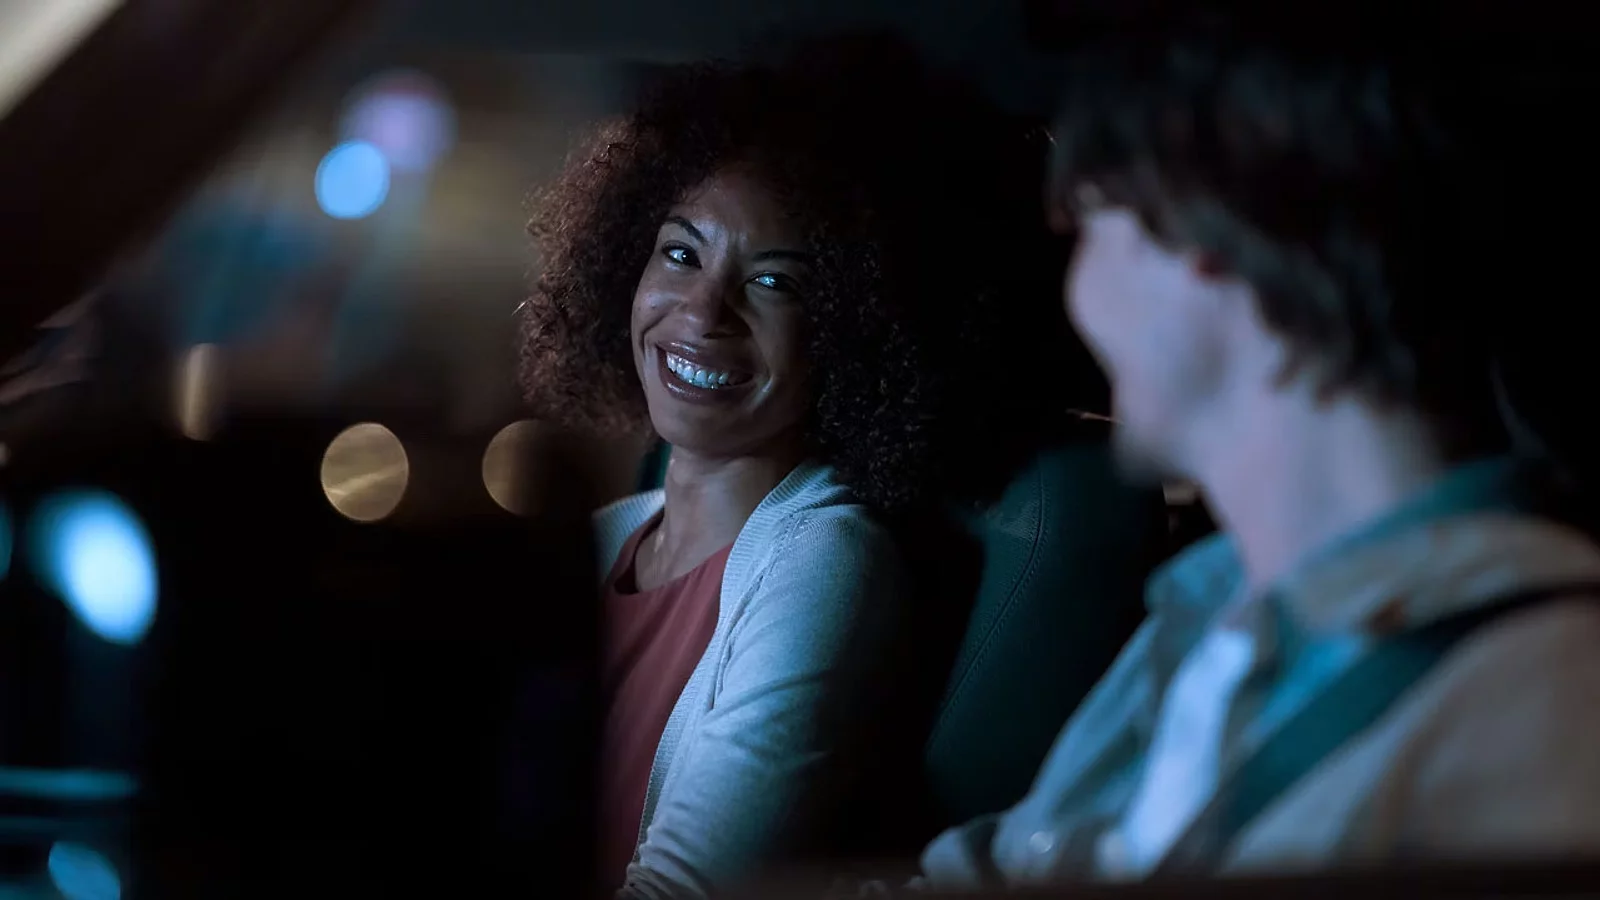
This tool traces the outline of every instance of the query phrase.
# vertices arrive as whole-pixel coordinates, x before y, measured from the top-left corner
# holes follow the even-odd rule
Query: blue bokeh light
[[[52,845],[47,858],[47,870],[57,890],[65,900],[121,900],[121,883],[115,868],[103,855],[84,845],[63,841]]]
[[[83,624],[102,639],[124,645],[135,644],[145,636],[154,618],[158,593],[155,556],[149,536],[136,514],[112,494],[95,491],[81,491],[57,495],[44,501],[36,512],[30,541],[34,565],[42,581],[57,593]]]
[[[390,168],[387,159],[377,147],[367,141],[348,141],[333,148],[321,161],[315,175],[315,191],[318,202],[325,213],[336,219],[358,219],[369,215],[379,208],[387,197],[390,184]]]

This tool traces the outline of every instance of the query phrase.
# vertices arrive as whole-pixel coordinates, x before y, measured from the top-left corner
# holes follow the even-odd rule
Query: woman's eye
[[[797,293],[797,286],[792,279],[780,274],[772,273],[764,273],[753,277],[752,282],[768,289],[788,293]]]
[[[661,254],[674,264],[688,266],[695,264],[695,257],[692,250],[680,245],[668,245],[662,249]]]

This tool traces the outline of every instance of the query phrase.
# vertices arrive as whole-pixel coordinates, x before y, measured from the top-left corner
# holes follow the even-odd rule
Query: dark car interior
[[[1159,15],[1160,3],[754,2],[276,0],[273,4],[135,0],[82,5],[81,21],[27,32],[52,48],[0,95],[0,380],[0,897],[200,897],[509,887],[535,896],[579,896],[585,886],[597,720],[589,510],[623,494],[660,487],[670,447],[578,444],[524,419],[513,377],[512,314],[527,285],[526,194],[559,167],[583,127],[617,113],[646,74],[673,62],[756,53],[768,37],[887,28],[972,77],[1018,117],[1046,123],[1062,56],[1081,35]],[[857,834],[839,836],[840,870],[899,871],[939,830],[1016,804],[1066,720],[1143,618],[1139,586],[1161,560],[1213,527],[1190,492],[1130,489],[1114,476],[1102,406],[1074,412],[1063,440],[1026,463],[990,505],[897,524],[925,614],[901,668],[914,685],[889,715],[897,810],[864,812]],[[1504,157],[1529,193],[1548,196],[1552,220],[1592,185],[1547,185],[1528,154],[1587,154],[1562,128],[1592,85],[1551,64],[1559,10],[1474,2],[1443,27],[1496,34],[1524,122]],[[1586,336],[1564,323],[1576,301],[1551,302],[1506,353],[1506,401],[1581,483],[1594,454],[1571,389]],[[1438,873],[1390,882],[1321,880],[1182,886],[1183,895],[1561,896],[1563,872],[1544,867],[1497,876]],[[411,109],[419,166],[366,186],[345,137],[379,101]],[[1587,248],[1536,223],[1484,223],[1507,231],[1507,250],[1553,260],[1508,294],[1568,298]],[[149,608],[99,624],[81,544],[150,583]],[[1103,389],[1086,355],[1061,364],[1080,373],[1101,405]],[[1179,885],[1104,889],[1117,896],[1178,894]],[[83,607],[70,609],[51,595],[82,582]]]

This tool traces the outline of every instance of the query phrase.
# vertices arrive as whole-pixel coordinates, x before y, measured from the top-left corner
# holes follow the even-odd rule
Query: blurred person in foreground
[[[0,441],[44,448],[59,440],[178,425],[183,415],[176,401],[189,351],[203,344],[215,349],[204,369],[207,402],[245,413],[308,407],[326,397],[333,354],[329,339],[349,278],[346,264],[321,252],[313,223],[267,214],[236,203],[203,198],[181,212],[152,247],[140,249],[115,268],[102,285],[38,325],[30,348],[0,367]],[[382,373],[381,386],[393,390],[399,380],[391,369]]]
[[[1004,468],[996,450],[1045,419],[1039,402],[1065,395],[1046,373],[1061,355],[1042,345],[1058,315],[1046,304],[1028,321],[1012,259],[1038,187],[1007,183],[1028,170],[1028,137],[961,86],[929,72],[897,42],[866,36],[819,43],[780,65],[695,65],[672,70],[625,121],[604,131],[537,202],[533,230],[543,269],[524,311],[523,383],[536,415],[591,435],[654,433],[672,446],[663,489],[625,498],[595,514],[607,617],[605,742],[601,768],[601,876],[628,897],[702,896],[822,849],[858,807],[876,808],[860,777],[876,751],[867,726],[888,716],[883,686],[890,644],[906,632],[906,578],[885,518],[983,496],[982,473]]]
[[[1496,231],[1525,225],[1496,216],[1494,170],[1477,159],[1447,90],[1458,84],[1414,45],[1392,52],[1376,34],[1256,37],[1220,24],[1088,55],[1054,132],[1058,155],[1050,196],[1055,219],[1079,239],[1065,287],[1068,313],[1112,380],[1119,452],[1129,472],[1196,482],[1223,530],[1174,558],[1148,585],[1149,619],[1064,730],[1028,796],[1010,811],[946,832],[923,855],[924,881],[937,888],[1433,861],[1519,860],[1594,853],[1600,846],[1600,549],[1561,520],[1562,493],[1537,462],[1512,455],[1494,389],[1489,316],[1515,313],[1496,280]]]

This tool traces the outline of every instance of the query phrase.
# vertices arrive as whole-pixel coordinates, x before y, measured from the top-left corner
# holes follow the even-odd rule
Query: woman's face
[[[808,406],[803,299],[813,271],[798,230],[761,182],[742,172],[724,172],[705,181],[671,209],[659,229],[654,250],[637,287],[632,310],[632,334],[636,364],[656,432],[676,448],[707,456],[731,458],[794,450]]]

